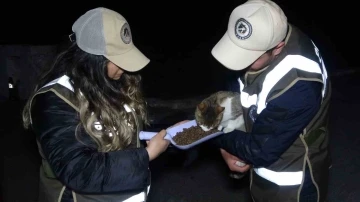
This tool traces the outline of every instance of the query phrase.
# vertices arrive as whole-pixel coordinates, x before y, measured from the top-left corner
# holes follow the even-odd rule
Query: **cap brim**
[[[143,53],[134,46],[131,50],[123,54],[119,55],[115,55],[111,56],[105,55],[105,57],[118,66],[123,69],[130,72],[135,72],[140,70],[146,66],[150,61]]]
[[[234,70],[242,70],[246,68],[250,65],[263,54],[267,51],[254,51],[241,48],[234,43],[230,38],[227,32],[226,32],[219,42],[215,45],[211,52],[211,53],[215,58],[217,60],[223,65],[229,69]]]

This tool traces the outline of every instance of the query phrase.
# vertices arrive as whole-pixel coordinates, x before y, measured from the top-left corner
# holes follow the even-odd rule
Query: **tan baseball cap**
[[[151,61],[135,47],[133,43],[131,30],[127,21],[123,16],[116,12],[103,7],[99,7],[88,11],[77,19],[73,25],[72,30],[75,34],[76,42],[80,49],[88,53],[98,55],[102,55],[121,68],[127,71],[134,72],[139,70],[146,66]]]
[[[244,69],[250,65],[263,54],[268,50],[274,47],[282,41],[286,37],[287,29],[287,18],[280,7],[272,1],[266,0],[248,0],[248,1],[234,9],[231,14],[228,23],[227,31],[220,41],[214,47],[211,52],[214,57],[223,65],[228,68],[234,70],[240,70]]]

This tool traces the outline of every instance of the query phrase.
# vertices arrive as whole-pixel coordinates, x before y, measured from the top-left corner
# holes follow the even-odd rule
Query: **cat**
[[[245,127],[242,107],[239,93],[230,91],[219,91],[212,94],[208,97],[201,101],[197,106],[195,112],[195,119],[198,125],[205,131],[215,129],[228,133],[236,129],[239,130],[245,131]]]
[[[244,120],[242,107],[240,98],[240,94],[236,92],[226,91],[218,91],[201,101],[197,106],[195,112],[195,119],[197,123],[204,131],[208,131],[216,128],[223,131],[224,133],[228,133],[236,129],[246,132]],[[231,178],[239,180],[243,178],[247,174],[233,171],[230,171],[229,175]],[[245,163],[238,161],[236,165],[244,167]]]

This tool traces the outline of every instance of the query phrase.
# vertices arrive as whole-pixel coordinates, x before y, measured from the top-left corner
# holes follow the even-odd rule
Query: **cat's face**
[[[197,124],[205,131],[208,131],[212,129],[217,128],[220,124],[223,116],[223,112],[225,108],[213,103],[212,103],[204,101],[199,104],[198,104],[195,112],[195,116]]]

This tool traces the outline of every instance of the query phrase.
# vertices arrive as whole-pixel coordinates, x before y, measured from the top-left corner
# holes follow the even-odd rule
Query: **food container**
[[[172,145],[180,149],[185,150],[189,149],[204,142],[208,140],[216,137],[224,133],[220,131],[205,136],[195,141],[190,144],[184,145],[179,145],[175,142],[173,138],[177,135],[178,132],[182,132],[185,129],[195,126],[197,126],[197,124],[195,120],[191,120],[191,121],[172,127],[166,130],[167,133],[164,139],[166,139],[170,141]],[[153,132],[141,131],[139,135],[140,140],[149,140],[154,136],[158,133],[157,132]]]

